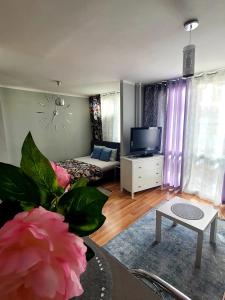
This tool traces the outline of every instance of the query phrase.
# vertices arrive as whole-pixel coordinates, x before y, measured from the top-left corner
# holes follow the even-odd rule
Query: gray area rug
[[[197,233],[180,225],[172,228],[172,222],[162,217],[162,240],[160,244],[155,244],[155,209],[152,209],[137,221],[105,245],[104,248],[122,263],[129,268],[141,268],[156,274],[174,286],[194,300],[221,300],[225,290],[225,222],[218,219],[217,242],[215,246],[209,243],[209,230],[205,231],[203,248],[201,269],[194,268],[196,251]]]

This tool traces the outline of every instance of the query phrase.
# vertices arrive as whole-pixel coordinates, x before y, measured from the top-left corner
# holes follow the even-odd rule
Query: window
[[[188,107],[187,124],[185,137],[184,172],[184,191],[196,194],[203,198],[211,200],[217,204],[221,202],[221,196],[224,172],[225,172],[225,86],[225,74],[221,73],[220,74],[208,76],[207,75],[202,78],[193,79]]]
[[[101,95],[101,106],[102,124],[103,140],[106,141],[116,142],[120,142],[120,94],[118,93],[113,93],[111,94]]]

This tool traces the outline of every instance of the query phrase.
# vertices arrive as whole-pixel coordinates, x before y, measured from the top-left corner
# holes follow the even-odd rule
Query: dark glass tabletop
[[[160,298],[147,286],[140,280],[130,273],[129,270],[102,248],[98,246],[89,239],[88,238],[84,240],[92,249],[95,253],[95,257],[88,262],[88,266],[86,272],[82,276],[81,280],[84,291],[83,295],[79,297],[73,298],[73,300],[77,299],[82,300],[159,300]]]

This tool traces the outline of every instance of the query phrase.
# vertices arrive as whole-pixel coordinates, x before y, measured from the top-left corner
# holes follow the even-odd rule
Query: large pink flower
[[[64,218],[62,215],[48,211],[41,207],[26,212],[18,213],[13,220],[7,222],[0,230],[0,300],[47,300],[51,299],[58,300],[66,300],[72,297],[82,294],[83,290],[80,281],[80,274],[84,272],[86,268],[86,256],[85,258],[86,249],[82,239],[73,234],[68,232],[68,224],[63,222]]]
[[[55,163],[51,161],[52,162],[50,162],[53,169],[56,175],[58,183],[62,188],[65,188],[69,186],[71,177],[69,173],[68,174],[67,170],[62,167],[59,166]]]

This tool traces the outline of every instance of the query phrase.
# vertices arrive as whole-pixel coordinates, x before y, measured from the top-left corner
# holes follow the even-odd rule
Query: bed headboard
[[[96,145],[108,147],[113,149],[117,149],[117,156],[116,160],[119,161],[120,159],[120,143],[115,142],[101,141],[91,141],[91,148],[92,152],[93,150],[94,145]]]

